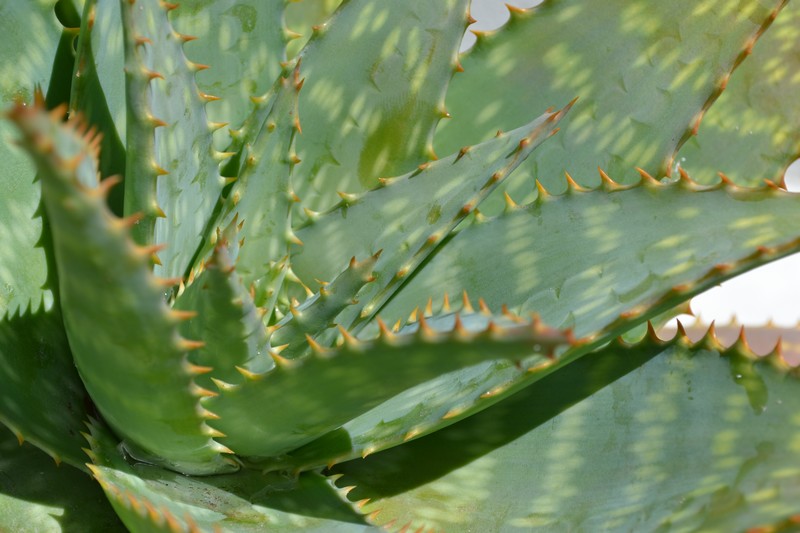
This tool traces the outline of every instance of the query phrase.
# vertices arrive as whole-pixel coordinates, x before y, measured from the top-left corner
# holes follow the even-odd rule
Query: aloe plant
[[[710,330],[700,341],[660,339],[654,330],[694,295],[734,275],[800,250],[800,198],[784,189],[780,177],[799,152],[800,9],[786,0],[645,2],[548,0],[532,9],[509,8],[511,20],[462,55],[459,44],[471,20],[468,1],[186,0],[180,7],[155,0],[1,0],[4,109],[0,206],[0,423],[0,530],[265,531],[465,530],[492,531],[790,529],[799,511],[800,375],[775,350],[756,356],[743,338],[726,348]]]

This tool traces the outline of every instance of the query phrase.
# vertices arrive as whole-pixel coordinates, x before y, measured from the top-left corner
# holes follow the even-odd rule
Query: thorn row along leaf
[[[384,326],[375,340],[361,340],[343,331],[343,344],[336,348],[326,348],[307,338],[312,351],[312,356],[292,360],[273,354],[277,367],[263,374],[251,375],[240,385],[223,387],[217,396],[203,400],[203,405],[221,417],[212,425],[227,435],[221,442],[242,456],[268,458],[287,452],[333,429],[408,388],[448,372],[489,360],[503,358],[526,361],[529,366],[547,364],[556,348],[577,344],[570,333],[552,330],[535,321],[524,321],[505,328],[490,320],[483,329],[469,330],[455,317],[453,330],[438,332],[423,321],[416,332],[394,334]],[[242,405],[280,405],[283,390],[307,390],[303,401],[294,404],[291,410],[271,409],[250,420],[251,430],[246,434],[233,435],[230,429],[241,423]],[[345,398],[340,398],[342,389],[350,391]]]
[[[510,22],[495,32],[477,32],[474,50],[458,54],[465,28],[472,23],[469,0],[378,2],[371,0],[187,0],[182,7],[157,0],[86,0],[80,15],[73,2],[6,2],[0,53],[20,67],[4,71],[2,138],[16,129],[20,148],[0,143],[0,417],[7,482],[0,495],[0,530],[43,529],[110,530],[98,516],[117,516],[131,531],[206,531],[246,529],[339,531],[378,525],[395,529],[576,530],[742,529],[791,517],[798,499],[798,372],[784,361],[780,346],[756,359],[743,332],[731,347],[720,346],[713,328],[697,343],[688,342],[683,326],[669,342],[654,333],[696,293],[756,266],[800,250],[800,197],[775,184],[797,150],[797,137],[785,128],[796,115],[797,4],[781,0],[655,3],[547,1],[530,10],[508,7]],[[107,514],[84,508],[50,481],[73,465],[91,473],[108,498]]]
[[[29,108],[19,105],[9,115],[23,133],[22,142],[37,161],[42,181],[43,197],[53,227],[55,256],[59,266],[61,299],[71,306],[72,312],[63,318],[77,367],[90,395],[101,405],[100,410],[109,424],[124,433],[130,432],[129,449],[145,449],[148,453],[170,458],[165,462],[183,469],[205,473],[232,469],[219,453],[229,451],[209,438],[210,429],[204,422],[214,416],[199,407],[197,397],[204,396],[204,389],[195,386],[186,361],[186,353],[202,346],[202,342],[180,337],[175,328],[184,315],[173,313],[164,300],[164,288],[173,284],[155,276],[150,271],[151,247],[136,245],[105,204],[104,188],[98,185],[96,150],[97,138],[76,120],[64,123],[52,120],[59,115],[45,113],[37,106]],[[150,402],[158,382],[171,383],[157,389],[164,402],[155,408]],[[107,400],[118,396],[120,390],[127,390],[127,402],[123,404]],[[101,281],[103,293],[86,293],[85,289]],[[98,322],[114,326],[97,330]],[[95,187],[87,186],[94,179]]]

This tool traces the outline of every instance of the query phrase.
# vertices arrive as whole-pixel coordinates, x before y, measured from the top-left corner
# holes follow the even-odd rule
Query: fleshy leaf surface
[[[684,339],[669,346],[650,340],[632,349],[615,344],[550,375],[506,401],[440,432],[395,449],[334,467],[345,476],[336,485],[357,487],[348,494],[353,501],[372,498],[363,508],[368,514],[380,509],[376,523],[408,528],[503,530],[513,531],[610,530],[732,531],[755,526],[795,513],[800,487],[798,481],[798,375],[774,354],[761,360],[740,344],[725,351],[711,338],[699,347],[688,348]]]
[[[190,355],[191,363],[207,368],[209,372],[198,376],[195,382],[205,388],[214,388],[213,379],[229,383],[235,383],[244,379],[235,367],[241,367],[253,372],[264,372],[275,366],[267,353],[267,332],[260,315],[252,299],[235,270],[237,239],[235,222],[218,240],[213,254],[183,292],[176,298],[173,309],[195,315],[183,322],[180,329],[183,337],[202,340],[204,344]]]
[[[360,303],[345,310],[337,322],[349,329],[353,324],[372,316],[444,238],[537,147],[553,133],[555,126],[570,106],[558,112],[545,114],[529,124],[485,143],[464,150],[403,176],[385,181],[382,187],[356,197],[345,197],[339,206],[296,232],[304,245],[293,252],[293,270],[308,285],[314,287],[319,284],[314,280],[331,280],[351,257],[366,257],[383,250],[392,251],[381,256],[374,269],[376,281],[366,286],[358,296]]]
[[[224,185],[219,169],[220,162],[225,156],[214,149],[212,131],[218,126],[209,122],[204,106],[210,98],[199,90],[193,76],[204,67],[188,60],[183,51],[183,40],[170,24],[167,14],[169,7],[156,0],[137,0],[134,4],[122,3],[122,26],[124,30],[127,117],[127,162],[125,186],[125,214],[143,213],[144,217],[133,229],[134,238],[140,245],[169,244],[160,254],[155,271],[160,275],[170,278],[184,276],[198,248]]]
[[[179,7],[171,11],[170,21],[175,29],[187,38],[203,35],[199,38],[188,40],[184,48],[187,56],[193,61],[211,67],[197,73],[196,82],[201,92],[220,98],[208,103],[206,109],[210,122],[227,123],[231,129],[240,127],[254,106],[249,97],[260,96],[267,92],[281,72],[281,64],[285,59],[286,32],[281,22],[286,0],[218,0],[210,3],[204,0],[191,0],[181,2]],[[221,128],[218,148],[224,149],[230,140],[225,130]]]
[[[252,145],[244,146],[245,161],[220,211],[216,215],[214,229],[222,230],[236,220],[242,225],[237,238],[243,240],[238,255],[236,268],[246,289],[254,288],[256,304],[270,316],[284,276],[270,276],[276,265],[287,257],[290,243],[296,239],[291,228],[291,209],[296,200],[292,185],[291,177],[295,164],[293,146],[296,135],[299,130],[298,97],[302,84],[296,69],[294,74],[279,78],[267,100],[262,104],[267,111],[263,120],[255,128]],[[212,233],[204,245],[206,249],[212,246],[217,235]],[[251,118],[255,122],[262,111],[257,109]],[[203,259],[207,253],[202,250],[199,257]]]
[[[445,299],[466,288],[472,296],[486,295],[485,304],[496,309],[506,304],[519,313],[538,312],[546,324],[574,329],[576,335],[590,344],[565,354],[551,370],[629,330],[633,326],[672,310],[693,295],[732,275],[798,249],[799,242],[793,225],[783,225],[796,217],[799,196],[771,188],[747,190],[724,184],[702,188],[685,177],[678,184],[660,184],[646,177],[641,185],[625,188],[606,180],[605,190],[587,191],[572,184],[566,195],[554,197],[541,192],[538,201],[525,208],[515,207],[496,219],[468,226],[442,249],[381,313],[391,323],[417,314],[416,307],[433,297]],[[486,406],[478,400],[483,392],[501,388],[503,397],[537,378],[496,362],[480,370],[466,369],[446,375],[406,392],[298,452],[297,461],[332,453],[324,448],[329,442],[345,457],[398,443],[396,435],[409,423],[432,429],[452,418],[465,416]],[[760,201],[775,203],[768,220],[756,202]],[[484,257],[507,257],[503,263],[486,263]],[[567,254],[562,250],[581,250],[581,254]],[[452,392],[456,383],[464,390]],[[340,445],[345,434],[350,442]],[[618,213],[625,211],[624,222]]]
[[[340,427],[289,453],[283,459],[288,469],[304,470],[316,466],[335,464],[357,457],[363,457],[439,430],[492,405],[558,368],[560,360],[582,349],[581,341],[568,341],[546,361],[499,359],[485,362],[452,372],[448,372],[405,390],[344,424]],[[509,312],[495,315],[482,302],[480,311],[473,310],[466,296],[460,310],[454,314],[450,308],[430,315],[428,310],[415,312],[417,318],[397,331],[399,335],[417,332],[422,328],[439,332],[446,332],[456,328],[469,332],[479,332],[489,327],[514,327],[527,321]],[[370,331],[364,329],[362,336]]]
[[[72,361],[58,305],[57,282],[49,225],[40,202],[41,187],[36,183],[35,168],[25,153],[16,146],[9,121],[0,120],[0,152],[4,163],[0,172],[0,239],[4,243],[0,255],[0,400],[0,420],[14,431],[19,438],[28,440],[44,450],[58,462],[63,461],[81,468],[85,462],[80,435],[86,415],[88,398]],[[61,28],[54,11],[56,2],[16,2],[3,4],[3,22],[9,25],[0,47],[1,55],[12,60],[0,67],[2,100],[9,103],[57,106],[69,98],[73,65],[73,44],[76,28]],[[65,24],[80,25],[79,17],[63,0],[58,4]],[[31,44],[25,25],[40,37],[35,44]],[[47,98],[35,93],[34,88],[48,85]]]
[[[76,87],[84,87],[73,92],[73,108],[79,108],[85,113],[90,107],[99,110],[100,91],[107,105],[112,124],[117,132],[113,135],[119,138],[121,143],[126,147],[127,123],[124,36],[120,30],[122,26],[121,11],[121,3],[116,0],[87,0],[84,6],[81,39],[89,37],[90,43],[79,42],[76,59],[79,66],[75,73],[81,72],[81,76],[91,75],[92,69],[96,73],[99,90],[95,95],[94,81],[76,81]],[[82,99],[83,105],[77,104]],[[83,92],[89,88],[89,93]]]
[[[86,444],[80,434],[87,419],[87,407],[90,401],[74,365],[60,314],[57,310],[46,311],[40,308],[38,312],[8,316],[0,320],[0,400],[0,421],[11,429],[22,439],[28,440],[49,454],[57,461],[62,461],[82,469],[86,459],[82,449]]]
[[[796,96],[800,91],[800,56],[797,51],[797,44],[800,39],[800,4],[789,2],[763,37],[755,44],[752,54],[733,74],[720,98],[708,111],[703,119],[697,136],[691,138],[681,148],[675,163],[689,169],[699,182],[714,182],[718,172],[723,172],[737,184],[757,186],[767,179],[780,183],[786,169],[800,154],[800,102]]]
[[[119,19],[119,5],[115,2],[116,10],[105,0],[88,0],[85,5],[77,46],[70,98],[70,115],[77,113],[88,123],[102,133],[99,157],[99,169],[101,178],[124,176],[126,167],[126,155],[125,148],[109,104],[114,98],[106,92],[99,76],[96,57],[107,54],[116,46],[114,41],[100,41],[101,52],[96,51],[97,33],[105,33],[103,26]],[[122,216],[124,209],[123,186],[115,186],[109,194],[109,206],[115,214]],[[98,10],[108,19],[98,23]],[[120,42],[120,78],[122,77],[121,44]]]
[[[0,316],[28,310],[36,311],[42,303],[43,293],[48,293],[48,299],[53,300],[50,290],[42,290],[48,275],[44,251],[37,245],[41,236],[43,224],[37,210],[40,204],[40,190],[30,185],[34,181],[35,169],[27,155],[13,144],[13,127],[6,120],[0,120],[0,158],[2,162],[2,190],[0,194],[0,257]],[[4,37],[0,41],[0,57],[6,58],[0,70],[0,98],[4,106],[13,102],[33,103],[35,85],[46,87],[49,83],[54,57],[61,34],[61,27],[54,13],[55,0],[47,2],[3,2]],[[32,32],[38,36],[34,43],[30,38]]]
[[[289,303],[290,312],[272,328],[273,332],[270,338],[270,343],[273,348],[286,347],[280,350],[281,357],[292,358],[307,352],[309,347],[306,336],[317,337],[336,330],[334,324],[336,316],[348,306],[356,304],[355,296],[362,287],[373,280],[372,269],[381,254],[376,254],[359,262],[353,257],[346,270],[331,282],[320,288],[319,292],[302,303],[296,302]],[[315,342],[325,342],[320,339]]]
[[[45,533],[60,533],[64,531],[102,531],[111,533],[124,532],[124,528],[108,503],[98,485],[84,472],[65,466],[57,466],[49,456],[29,444],[20,445],[14,435],[4,427],[0,426],[0,530],[7,532],[22,532],[33,531]]]
[[[41,177],[44,203],[53,229],[54,252],[60,275],[59,294],[68,338],[75,362],[88,391],[109,425],[127,437],[130,447],[142,449],[175,468],[195,473],[208,473],[231,468],[219,455],[226,450],[207,436],[212,433],[203,422],[210,414],[198,410],[198,396],[204,393],[194,385],[192,369],[185,364],[186,352],[197,346],[177,335],[177,325],[183,317],[171,311],[165,300],[165,285],[173,282],[154,277],[149,269],[152,249],[139,247],[130,240],[128,229],[135,219],[118,219],[105,206],[108,181],[98,185],[97,138],[88,134],[80,121],[61,122],[62,109],[49,113],[38,107],[16,106],[10,116],[22,133],[21,141],[36,163]],[[97,185],[93,188],[86,185],[93,179]]]
[[[607,2],[548,0],[527,13],[512,12],[511,22],[493,35],[482,35],[474,48],[460,59],[465,72],[454,77],[446,102],[453,119],[443,122],[435,138],[436,151],[449,153],[474,140],[464,134],[487,138],[499,129],[506,130],[517,127],[529,111],[577,96],[581,98],[557,143],[550,143],[516,173],[506,187],[513,197],[529,202],[535,192],[532,177],[540,180],[555,193],[564,191],[563,172],[570,172],[578,183],[589,187],[599,184],[595,170],[598,165],[622,183],[636,182],[635,164],[656,176],[671,175],[673,154],[690,134],[707,107],[719,93],[724,80],[783,4],[784,0],[700,3],[693,1],[632,3],[622,0]]]
[[[445,333],[422,327],[417,332],[396,335],[385,329],[377,339],[363,342],[345,333],[342,347],[328,349],[315,345],[313,355],[293,360],[276,359],[277,368],[262,375],[256,375],[238,386],[221,388],[219,395],[205,400],[203,405],[220,416],[212,425],[228,436],[219,440],[240,455],[268,458],[290,451],[335,428],[406,389],[447,372],[492,360],[504,358],[519,362],[526,369],[548,360],[556,347],[568,346],[573,340],[568,333],[543,328],[537,323],[528,322],[504,328],[492,324],[479,332],[470,332],[459,326]],[[255,414],[248,413],[247,406],[270,406]],[[233,431],[244,424],[249,428],[247,432]],[[286,397],[286,390],[293,391],[291,398]]]
[[[295,37],[287,46],[287,55],[293,59],[302,49],[312,36],[315,27],[324,24],[341,4],[343,0],[296,0],[291,2],[286,6],[285,17],[287,28]]]
[[[659,183],[646,176],[639,185],[622,187],[608,180],[591,192],[571,184],[565,194],[555,197],[544,192],[529,206],[510,208],[507,212],[485,222],[466,226],[442,249],[381,313],[389,321],[403,318],[430,297],[440,301],[444,294],[456,295],[465,290],[473,297],[482,297],[492,309],[505,305],[517,312],[538,312],[545,323],[558,328],[574,327],[576,336],[586,337],[604,330],[614,336],[618,326],[630,327],[672,307],[731,276],[775,258],[799,250],[798,236],[800,195],[774,188],[746,189],[720,182],[714,186],[698,186],[685,176],[675,183]],[[486,262],[485,257],[504,257],[502,262]]]
[[[443,106],[445,91],[455,67],[458,50],[467,22],[468,0],[377,2],[370,0],[351,0],[343,5],[327,23],[317,27],[317,33],[299,56],[302,60],[301,71],[308,85],[301,95],[300,108],[303,115],[303,136],[298,139],[297,152],[302,163],[298,166],[295,187],[305,207],[313,210],[328,209],[338,201],[337,192],[357,193],[378,186],[378,179],[402,174],[435,157],[431,148],[433,129],[446,112]]]
[[[131,465],[118,455],[115,440],[94,426],[89,438],[93,460],[92,471],[116,511],[131,532],[178,531],[262,531],[360,533],[374,531],[351,506],[343,502],[343,498],[328,480],[316,473],[306,473],[295,479],[288,478],[279,474],[264,475],[257,471],[243,471],[236,474],[198,478],[184,476],[145,464]]]

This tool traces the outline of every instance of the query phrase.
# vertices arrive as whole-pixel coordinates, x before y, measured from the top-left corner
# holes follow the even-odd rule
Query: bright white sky
[[[733,279],[694,298],[691,306],[699,322],[708,323],[715,320],[718,324],[726,324],[734,318],[742,325],[763,325],[770,320],[778,326],[794,326],[800,323],[800,254],[796,254]],[[491,30],[500,26],[509,18],[505,3],[520,7],[531,7],[539,4],[542,0],[473,0],[471,11],[473,17],[479,21],[469,29]],[[790,167],[785,179],[788,190],[800,193],[800,160]],[[468,32],[461,49],[469,48],[474,41],[474,36]],[[683,316],[681,321],[688,325],[692,323],[692,318]]]

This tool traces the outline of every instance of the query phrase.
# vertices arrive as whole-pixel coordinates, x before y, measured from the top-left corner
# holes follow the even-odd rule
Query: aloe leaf
[[[287,56],[292,59],[301,51],[313,34],[315,26],[324,25],[342,2],[342,0],[295,0],[286,5],[285,16],[286,25],[293,38],[287,45]]]
[[[334,319],[345,308],[356,303],[355,296],[362,287],[373,280],[372,270],[380,254],[376,254],[360,262],[353,257],[346,270],[330,283],[320,288],[319,292],[301,304],[297,301],[290,303],[290,312],[272,328],[273,332],[270,338],[270,345],[276,349],[281,348],[280,353],[283,358],[293,358],[308,352],[307,336],[318,337],[335,330]]]
[[[0,196],[0,238],[4,242],[0,258],[0,381],[0,421],[12,428],[20,440],[25,439],[43,449],[57,462],[63,461],[82,468],[85,459],[79,434],[85,420],[88,398],[73,364],[58,305],[56,269],[53,262],[51,237],[46,217],[40,204],[40,187],[32,185],[35,169],[26,155],[16,147],[7,121],[0,121],[0,150],[4,163],[0,180],[3,184]],[[40,105],[57,106],[69,97],[73,60],[74,29],[61,29],[54,13],[54,2],[18,2],[3,6],[3,17],[9,28],[0,46],[3,57],[13,58],[0,83],[5,101]],[[20,31],[27,24],[41,36],[37,43],[43,47],[39,54],[22,56],[21,51],[30,51],[29,34]],[[76,15],[64,1],[55,8],[62,8],[64,20],[79,23]],[[34,86],[49,85],[45,101],[40,94],[34,96]],[[55,56],[45,51],[56,49]]]
[[[517,127],[529,111],[577,96],[581,97],[558,143],[549,144],[513,176],[507,187],[512,196],[528,202],[534,194],[533,178],[537,178],[555,193],[564,191],[563,173],[568,170],[581,185],[592,186],[599,184],[595,170],[598,165],[624,183],[635,182],[637,165],[656,176],[671,175],[674,152],[692,133],[705,108],[713,102],[729,74],[785,2],[780,0],[766,2],[727,0],[707,5],[688,0],[635,4],[620,0],[608,2],[549,0],[525,14],[513,10],[511,22],[493,35],[481,35],[475,47],[460,59],[465,72],[454,77],[447,99],[447,107],[453,118],[442,123],[435,140],[436,150],[447,154],[480,137]]]
[[[0,158],[3,162],[0,178],[2,189],[0,196],[0,240],[4,244],[0,250],[0,316],[29,310],[36,311],[42,303],[43,293],[52,301],[51,289],[41,289],[48,277],[47,261],[43,249],[37,245],[43,230],[43,222],[37,212],[40,202],[40,193],[37,187],[31,187],[36,172],[28,156],[14,145],[11,124],[0,119]],[[0,98],[4,103],[19,102],[33,103],[34,86],[46,87],[49,82],[55,54],[62,30],[53,10],[55,2],[5,2],[3,7],[4,37],[0,42],[0,57],[7,58],[0,70]],[[35,43],[30,42],[31,31],[36,33],[37,39]],[[30,53],[33,46],[39,53]]]
[[[615,344],[554,373],[510,399],[440,432],[395,449],[335,467],[343,476],[336,485],[357,487],[348,494],[353,501],[370,498],[363,510],[368,513],[380,510],[375,523],[450,530],[468,525],[479,530],[617,530],[730,531],[755,526],[796,512],[798,460],[798,375],[774,354],[764,359],[753,356],[742,342],[724,351],[712,337],[692,349],[682,337],[666,346],[651,339],[631,349]],[[606,384],[655,356],[647,363],[603,389]],[[497,437],[487,443],[486,434]]]
[[[267,333],[260,315],[234,267],[238,242],[235,223],[219,237],[213,254],[183,292],[176,298],[173,309],[194,315],[182,324],[180,330],[183,337],[203,340],[204,345],[192,353],[191,361],[195,364],[209,368],[209,373],[198,376],[195,383],[205,388],[214,388],[213,379],[229,383],[236,383],[244,378],[235,367],[241,367],[253,372],[263,372],[275,366],[267,353]]]
[[[219,163],[225,156],[214,149],[211,131],[218,126],[209,122],[203,105],[212,98],[199,91],[193,75],[204,67],[188,60],[183,51],[184,36],[173,30],[166,13],[173,6],[153,0],[139,0],[134,4],[122,2],[122,16],[126,64],[127,116],[127,145],[128,151],[125,186],[125,214],[143,213],[144,217],[133,229],[134,239],[141,245],[160,243],[171,244],[161,254],[155,270],[159,275],[172,278],[184,275],[201,241],[224,184],[219,171]]]
[[[384,328],[377,340],[360,341],[345,333],[342,347],[329,349],[313,344],[314,353],[306,358],[287,360],[276,356],[276,369],[261,375],[254,375],[240,385],[221,388],[219,395],[203,402],[204,406],[221,416],[212,425],[229,436],[220,440],[240,455],[267,458],[290,451],[333,429],[408,388],[450,371],[486,361],[505,358],[517,361],[526,369],[546,361],[556,347],[568,346],[573,340],[569,334],[541,327],[538,323],[527,322],[504,328],[495,324],[477,332],[468,331],[456,323],[451,331],[439,332],[422,326],[417,332],[396,335]],[[245,407],[254,405],[272,406],[253,415]],[[228,431],[243,424],[249,428],[247,432]],[[287,401],[285,390],[294,391],[292,399]]]
[[[325,464],[332,465],[358,457],[364,457],[434,432],[481,411],[509,397],[540,379],[555,371],[564,372],[563,363],[586,350],[579,340],[575,345],[560,354],[558,360],[553,360],[531,372],[526,367],[507,360],[497,360],[449,373],[405,391],[338,428],[293,451],[284,459],[287,466],[300,470]],[[500,315],[493,315],[482,300],[480,312],[475,312],[465,293],[458,315],[466,328],[485,327],[487,321],[502,322],[519,322],[521,318],[507,311]],[[429,328],[451,327],[455,315],[446,299],[442,313],[429,316],[431,310],[415,311],[418,317],[425,317]],[[604,367],[604,371],[620,368],[630,370],[643,363],[643,358],[622,358]],[[637,341],[652,330],[653,325],[649,322],[644,325],[644,330],[633,335]],[[414,330],[419,327],[419,318],[415,319],[399,331]],[[572,377],[573,367],[568,366],[568,373]],[[630,330],[621,338],[627,338]]]
[[[95,63],[94,36],[97,30],[97,0],[88,0],[85,5],[77,47],[70,99],[70,114],[79,113],[85,121],[102,132],[99,160],[100,164],[99,170],[102,178],[125,176],[126,156],[125,149],[111,113],[106,95],[103,90]],[[109,205],[115,214],[122,216],[124,210],[123,187],[114,187],[109,194]],[[109,46],[109,43],[102,43],[102,47]]]
[[[226,122],[233,128],[239,128],[251,111],[253,104],[249,97],[260,96],[267,92],[281,72],[281,64],[285,59],[286,31],[280,23],[286,0],[226,0],[209,3],[203,0],[182,1],[180,7],[171,12],[170,22],[179,33],[189,36],[204,35],[200,38],[188,41],[184,47],[187,56],[197,62],[211,67],[196,74],[196,83],[201,91],[219,98],[205,106],[211,122]],[[226,131],[221,129],[218,147],[225,148],[230,140]]]
[[[798,249],[797,233],[782,223],[796,216],[799,197],[776,189],[746,190],[722,184],[704,189],[686,178],[669,186],[644,177],[642,185],[626,189],[607,181],[605,190],[587,191],[572,185],[566,196],[552,197],[542,191],[539,201],[526,208],[515,208],[495,220],[466,227],[440,251],[381,313],[388,321],[402,320],[429,297],[440,298],[467,289],[473,296],[488,295],[484,304],[496,309],[507,303],[518,312],[541,311],[544,323],[571,329],[590,344],[565,352],[548,371],[553,371],[647,319],[660,316],[699,292],[734,274]],[[295,459],[301,463],[325,457],[337,460],[392,446],[409,426],[433,430],[479,410],[541,377],[520,372],[505,363],[495,362],[480,369],[466,369],[442,376],[408,391],[297,452]],[[773,219],[765,219],[757,201],[774,202]],[[485,256],[509,258],[501,264],[484,264]],[[503,390],[485,402],[480,394],[498,389]],[[450,393],[455,382],[464,386],[464,395]],[[584,253],[564,255],[561,249],[580,249]],[[626,212],[625,223],[620,222],[619,211]],[[636,250],[625,254],[627,244]],[[329,443],[336,451],[325,449]],[[772,230],[770,224],[783,229]]]
[[[361,532],[374,531],[352,507],[342,502],[342,498],[326,479],[316,473],[306,473],[293,480],[278,474],[263,475],[256,471],[242,471],[233,476],[227,475],[198,478],[182,476],[150,465],[138,464],[132,466],[118,455],[113,438],[93,426],[91,434],[87,436],[91,444],[91,454],[95,463],[91,468],[94,475],[104,489],[109,500],[130,531],[137,532],[169,531],[248,531],[261,530],[278,531]]]
[[[434,300],[466,290],[472,297],[483,297],[491,309],[506,305],[517,313],[537,311],[545,323],[560,328],[573,327],[578,337],[596,335],[599,342],[676,305],[731,276],[797,250],[800,245],[797,231],[800,196],[776,188],[746,189],[723,183],[706,187],[695,184],[686,176],[676,183],[659,183],[645,175],[639,185],[622,187],[608,180],[599,189],[588,191],[571,184],[566,194],[554,197],[542,190],[538,199],[528,206],[510,208],[508,212],[485,222],[465,227],[442,249],[381,313],[388,322],[403,318],[431,296]],[[485,257],[505,257],[504,262],[486,262]]]
[[[751,56],[735,71],[719,99],[703,118],[698,135],[689,139],[679,152],[676,162],[689,170],[701,182],[713,181],[719,172],[723,172],[735,182],[744,185],[759,185],[767,178],[779,184],[786,169],[800,154],[800,105],[796,96],[800,90],[800,58],[797,53],[797,43],[800,38],[800,6],[789,1],[768,31],[755,45]]]
[[[550,136],[559,120],[569,108],[558,112],[546,114],[526,126],[433,163],[404,176],[384,181],[383,186],[358,197],[345,197],[338,207],[299,230],[297,235],[304,244],[293,253],[293,270],[307,285],[315,287],[313,280],[327,280],[339,273],[334,271],[354,256],[365,257],[384,249],[393,251],[380,257],[374,269],[376,281],[368,285],[358,296],[360,304],[347,309],[338,322],[348,328],[358,321],[371,317],[457,224],[462,220],[541,143]]]
[[[82,469],[87,459],[81,449],[86,445],[79,433],[83,430],[90,400],[75,369],[61,317],[57,310],[46,311],[40,308],[37,312],[8,316],[0,320],[0,374],[0,422],[12,429],[21,440],[28,440],[49,454],[57,462],[63,461]]]
[[[486,408],[559,367],[559,361],[581,349],[582,342],[570,340],[571,336],[566,332],[567,341],[547,361],[502,359],[490,360],[456,371],[450,371],[418,385],[411,387],[347,422],[340,427],[289,453],[280,459],[286,468],[301,470],[324,465],[331,465],[357,457],[363,457],[436,431]],[[413,333],[421,329],[443,333],[457,328],[464,331],[475,333],[490,327],[514,328],[529,321],[506,311],[502,314],[493,315],[481,300],[481,310],[476,312],[465,295],[459,311],[454,313],[446,301],[443,310],[434,314],[430,308],[416,312],[416,318],[401,329],[397,323],[398,335]]]
[[[123,40],[121,13],[121,3],[116,0],[87,0],[84,5],[81,34],[81,40],[88,38],[89,42],[78,42],[76,74],[80,71],[81,77],[90,76],[85,80],[76,80],[76,88],[73,92],[73,108],[81,108],[83,113],[102,112],[102,102],[105,101],[111,121],[107,124],[103,121],[101,124],[114,128],[115,132],[112,136],[119,138],[123,146],[127,146],[127,121],[125,75],[125,57]],[[97,81],[92,80],[92,70],[96,74]],[[104,130],[104,135],[111,134]]]
[[[59,533],[63,531],[97,531],[120,532],[126,531],[105,498],[99,487],[87,474],[66,466],[57,467],[47,455],[29,444],[20,445],[13,433],[0,426],[0,530],[9,532],[20,531],[33,531],[45,533]]]
[[[252,146],[246,146],[245,160],[239,175],[216,218],[216,228],[226,228],[236,217],[242,225],[238,238],[243,240],[236,267],[246,288],[254,287],[256,305],[263,308],[269,317],[284,275],[272,276],[268,274],[275,269],[275,263],[288,255],[290,243],[296,239],[291,228],[291,208],[297,199],[292,188],[291,175],[296,162],[293,147],[294,140],[299,129],[298,96],[303,84],[294,71],[294,75],[282,77],[276,82],[272,96],[262,104],[269,110],[264,121],[259,126]],[[213,237],[207,241],[206,247],[212,246]],[[200,257],[205,257],[205,252],[201,251]]]
[[[353,193],[376,187],[379,178],[399,175],[434,157],[431,147],[433,130],[445,112],[443,106],[445,91],[456,64],[456,57],[467,21],[468,0],[377,2],[369,0],[353,0],[343,4],[331,20],[318,28],[317,33],[301,54],[301,72],[309,85],[299,101],[303,116],[303,136],[297,140],[297,151],[302,164],[298,166],[295,187],[306,208],[317,210],[328,208],[338,202],[337,191]],[[343,52],[349,56],[346,62],[339,61]]]
[[[202,422],[213,414],[198,411],[198,396],[205,392],[193,384],[195,370],[185,362],[186,353],[197,345],[178,336],[177,325],[183,317],[169,309],[164,298],[165,285],[174,282],[154,277],[150,271],[151,248],[140,248],[131,242],[127,230],[137,219],[118,219],[109,212],[104,202],[109,181],[92,188],[85,184],[97,179],[98,165],[96,155],[99,142],[79,121],[61,122],[60,110],[48,114],[39,106],[27,107],[19,105],[9,115],[22,133],[21,142],[38,166],[42,182],[44,203],[51,223],[55,255],[60,272],[59,291],[66,329],[75,362],[88,391],[109,424],[121,434],[129,436],[130,447],[140,447],[176,468],[194,473],[216,471],[231,467],[219,456],[225,449],[211,440],[213,432]],[[102,284],[103,291],[88,290]],[[159,394],[159,401],[153,402],[153,394]]]

